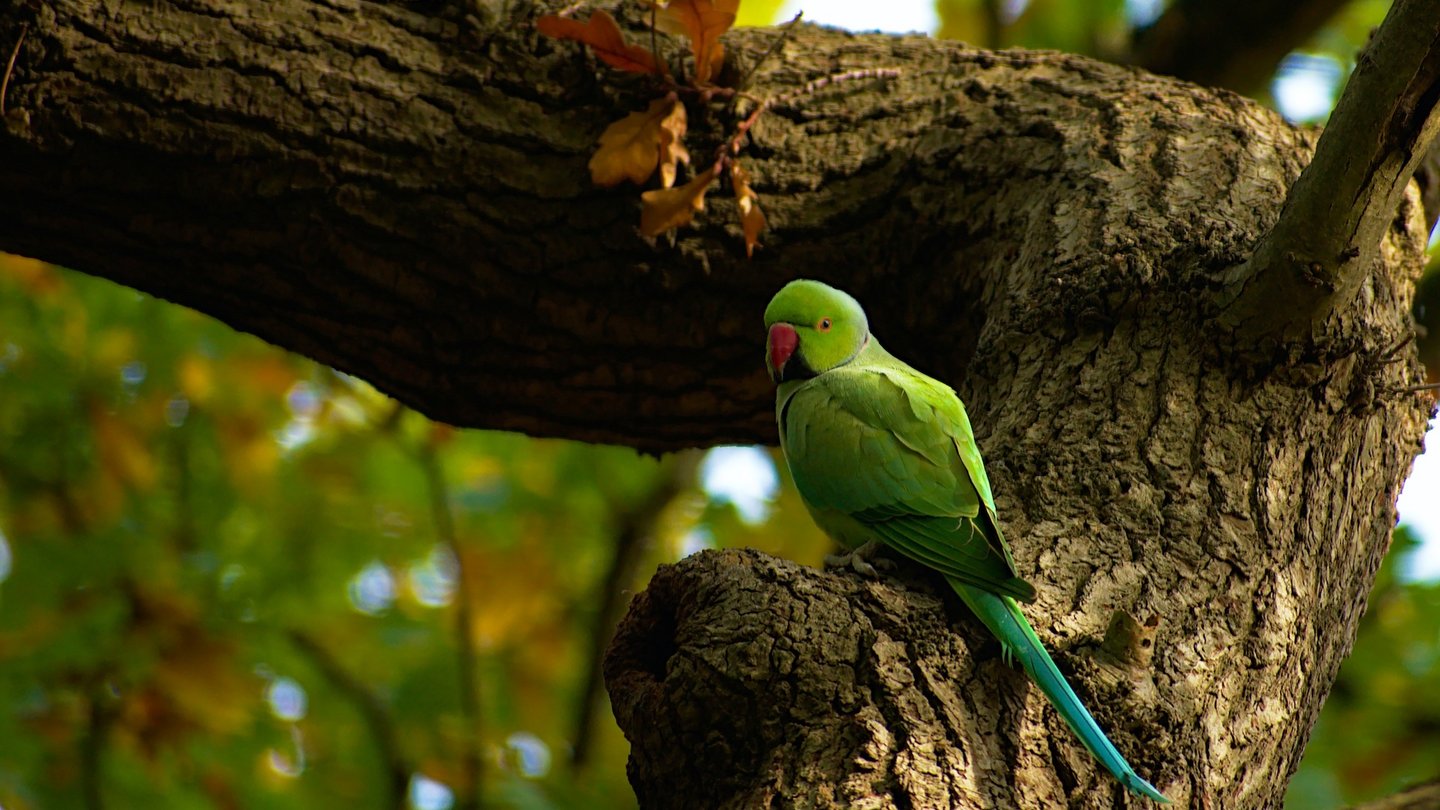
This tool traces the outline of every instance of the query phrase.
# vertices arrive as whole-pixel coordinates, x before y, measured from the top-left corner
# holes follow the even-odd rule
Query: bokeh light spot
[[[272,711],[279,719],[292,722],[302,719],[307,712],[308,700],[306,692],[299,683],[289,677],[279,677],[272,681],[267,691],[267,701]]]
[[[411,805],[417,810],[448,810],[454,805],[454,795],[450,788],[442,783],[422,775],[417,774],[411,780],[409,790],[409,797]]]
[[[767,518],[778,487],[778,476],[769,454],[759,447],[726,446],[715,448],[708,452],[702,463],[701,474],[702,487],[713,500],[732,503],[745,521],[752,524],[762,522]]]
[[[359,572],[350,582],[347,589],[350,601],[357,611],[370,615],[377,615],[386,611],[392,606],[395,598],[395,582],[390,570],[378,560],[372,562]]]

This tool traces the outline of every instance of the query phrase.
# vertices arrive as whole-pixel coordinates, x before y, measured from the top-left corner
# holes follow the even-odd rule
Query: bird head
[[[773,297],[765,312],[765,323],[768,330],[766,362],[771,379],[777,383],[810,378],[850,362],[862,349],[869,338],[868,324],[864,311],[856,300],[846,293],[817,281],[802,279],[790,282]]]

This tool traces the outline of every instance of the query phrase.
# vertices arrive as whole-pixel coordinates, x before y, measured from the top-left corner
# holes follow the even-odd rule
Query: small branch
[[[598,592],[600,607],[596,612],[590,634],[589,667],[577,706],[571,763],[572,769],[578,770],[584,767],[591,752],[595,723],[603,687],[603,659],[625,603],[625,589],[634,579],[636,566],[661,514],[677,495],[693,484],[701,453],[691,450],[667,456],[663,475],[644,500],[619,516],[612,561]]]
[[[990,49],[998,49],[1002,46],[1002,42],[1006,25],[1003,12],[1001,0],[982,0],[981,7],[985,28],[985,40],[983,47]]]
[[[838,73],[812,80],[801,87],[774,97],[767,106],[772,107],[781,106],[801,97],[811,95],[828,86],[861,79],[880,78],[898,78],[903,72],[898,68],[869,68]]]
[[[1286,55],[1309,40],[1346,4],[1346,0],[1177,0],[1154,23],[1137,33],[1133,47],[1133,62],[1153,72],[1171,75],[1204,85],[1225,87],[1249,95],[1261,90]]]
[[[781,26],[780,32],[760,58],[746,72],[737,85],[740,88],[748,87],[751,78],[792,36],[796,26],[803,17],[803,9],[795,15],[791,20]]]
[[[102,674],[89,691],[89,712],[85,729],[79,743],[79,778],[84,810],[104,810],[105,804],[102,785],[104,753],[108,743],[110,730],[115,718],[115,712],[111,704],[113,700]]]
[[[450,552],[455,562],[457,575],[455,638],[460,689],[460,700],[467,733],[462,736],[461,763],[462,784],[457,786],[456,803],[457,810],[477,810],[481,805],[483,774],[481,695],[477,651],[475,645],[475,620],[473,605],[475,586],[473,575],[461,552],[439,459],[433,444],[426,440],[417,454],[425,477],[435,529],[440,540]]]
[[[1351,806],[1350,810],[1430,810],[1440,805],[1440,778],[1405,790],[1399,793],[1363,804]]]
[[[5,103],[10,81],[17,58],[28,32],[28,23],[23,23],[17,41],[7,63],[3,77],[0,81],[0,118],[4,117],[6,113]]]
[[[370,687],[344,668],[337,658],[317,639],[301,630],[290,630],[287,634],[292,644],[339,693],[353,704],[369,731],[381,759],[386,776],[387,806],[400,810],[407,808],[407,794],[411,768],[402,753],[394,722],[386,706]]]
[[[1220,315],[1221,324],[1234,333],[1237,346],[1257,347],[1266,354],[1275,344],[1310,339],[1320,333],[1333,310],[1348,303],[1377,258],[1382,236],[1394,220],[1408,184],[1440,128],[1440,21],[1434,0],[1397,0],[1363,54],[1318,144],[1314,158],[1291,189],[1278,220],[1245,263],[1233,269],[1225,281],[1229,288]]]

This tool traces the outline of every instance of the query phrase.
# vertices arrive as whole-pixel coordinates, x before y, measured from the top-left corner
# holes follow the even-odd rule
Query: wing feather
[[[995,518],[990,485],[964,407],[950,388],[895,361],[895,366],[854,363],[818,376],[791,392],[781,406],[782,438],[797,487],[811,507],[848,513],[882,541],[914,560],[971,584],[1027,601],[1034,599],[1034,588],[1015,575],[1013,561]]]

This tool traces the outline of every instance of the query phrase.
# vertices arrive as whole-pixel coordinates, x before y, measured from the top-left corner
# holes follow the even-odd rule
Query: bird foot
[[[879,578],[882,572],[892,571],[895,567],[894,561],[876,555],[883,546],[872,540],[859,547],[845,553],[828,555],[824,558],[825,568],[850,568],[860,575],[870,578]]]

